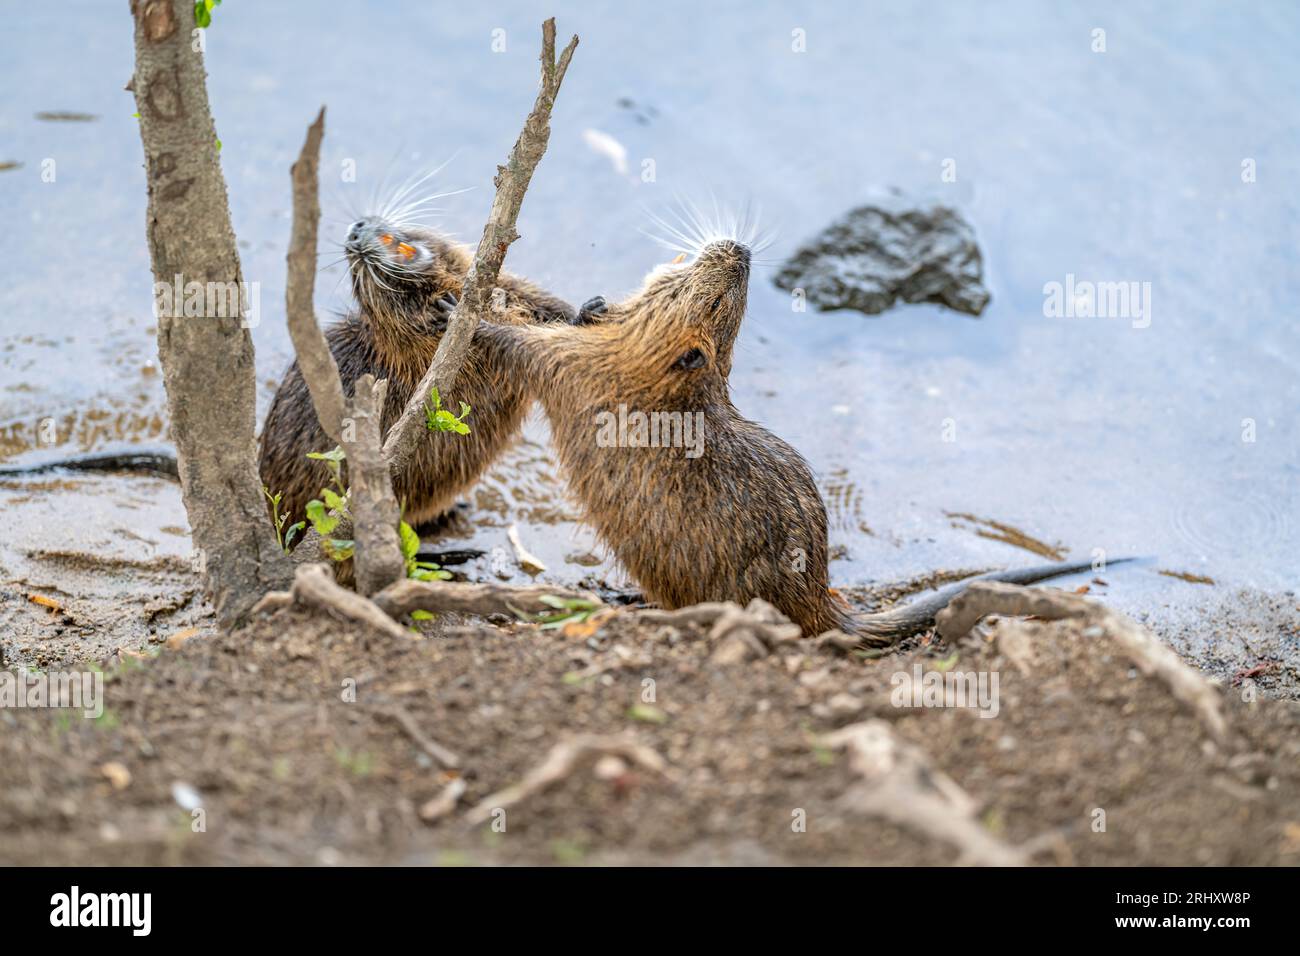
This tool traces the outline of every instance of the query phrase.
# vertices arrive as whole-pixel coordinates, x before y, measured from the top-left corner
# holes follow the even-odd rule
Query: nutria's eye
[[[674,368],[680,370],[694,370],[704,367],[707,363],[707,359],[703,352],[697,348],[692,348],[681,355],[674,363]]]
[[[723,300],[723,296],[719,296],[714,302],[712,308],[714,312],[718,311],[722,308]]]

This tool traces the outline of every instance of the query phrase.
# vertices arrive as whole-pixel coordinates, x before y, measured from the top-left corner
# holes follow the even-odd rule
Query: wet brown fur
[[[734,343],[746,305],[750,253],[736,242],[709,244],[692,264],[666,267],[652,274],[638,293],[610,308],[602,325],[479,328],[475,340],[489,342],[540,399],[549,417],[562,466],[587,520],[652,600],[669,609],[709,601],[766,599],[811,635],[848,626],[848,617],[828,593],[827,516],[808,464],[793,447],[763,427],[741,416],[730,400],[728,381]],[[597,442],[599,413],[618,414],[621,403],[631,411],[703,413],[703,454],[691,459],[682,447],[600,447]]]
[[[422,244],[430,253],[427,265],[399,280],[381,273],[382,288],[372,274],[354,264],[352,274],[358,309],[325,332],[347,395],[351,396],[356,379],[367,373],[389,381],[382,425],[385,432],[397,419],[434,355],[447,320],[437,301],[448,293],[459,295],[472,253],[428,230],[404,228],[399,237]],[[442,396],[444,406],[456,412],[462,400],[471,406],[469,435],[432,431],[421,444],[410,465],[394,477],[394,488],[406,520],[416,526],[444,514],[512,440],[534,396],[525,382],[506,362],[474,345],[450,393]],[[328,451],[335,445],[322,430],[296,361],[286,374],[271,405],[261,437],[260,470],[263,483],[274,493],[282,493],[281,509],[292,523],[304,519],[306,504],[330,482],[326,464],[306,457],[309,452]],[[533,284],[503,273],[498,284],[507,294],[506,308],[491,320],[505,324],[572,320],[571,307]]]

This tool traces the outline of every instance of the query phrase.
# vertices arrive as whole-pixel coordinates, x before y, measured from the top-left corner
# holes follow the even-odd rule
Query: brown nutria
[[[399,416],[432,359],[446,327],[449,310],[446,296],[459,293],[473,252],[425,228],[398,225],[379,217],[367,217],[351,225],[345,245],[357,309],[325,332],[346,392],[349,396],[357,379],[365,373],[389,380],[382,427],[386,431]],[[471,406],[470,433],[430,432],[406,469],[394,475],[394,488],[406,520],[416,526],[444,514],[507,445],[534,398],[512,369],[477,346],[471,348],[450,395],[441,396],[446,407],[456,410],[462,401]],[[330,481],[327,465],[306,455],[334,447],[320,426],[307,388],[296,361],[286,374],[271,405],[261,437],[260,474],[269,492],[282,494],[281,508],[294,522],[304,518],[306,505]],[[574,310],[564,302],[523,279],[502,273],[497,285],[506,292],[505,305],[491,318],[501,323],[574,322]]]
[[[751,251],[742,243],[726,239],[704,245],[694,262],[666,266],[653,271],[637,294],[605,308],[598,324],[527,326],[481,325],[475,334],[540,400],[549,418],[560,462],[588,521],[651,599],[669,609],[709,601],[765,599],[811,635],[838,628],[858,635],[867,643],[885,645],[923,629],[968,580],[901,608],[874,615],[850,615],[828,592],[827,516],[809,465],[793,447],[763,427],[742,417],[730,401],[728,382],[734,344],[746,306]],[[1018,569],[982,577],[1024,584],[1089,567],[1087,563]]]

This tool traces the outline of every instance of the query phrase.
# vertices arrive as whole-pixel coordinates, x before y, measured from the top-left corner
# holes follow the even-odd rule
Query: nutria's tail
[[[46,460],[24,465],[0,467],[0,476],[41,474],[65,470],[78,471],[122,471],[151,474],[172,479],[178,479],[178,467],[174,452],[169,449],[140,446],[132,446],[116,451],[108,450],[91,454]]]
[[[1093,569],[1092,561],[1045,565],[991,572],[955,582],[941,588],[929,596],[902,606],[870,615],[856,615],[851,618],[851,631],[864,645],[883,648],[928,628],[933,624],[935,616],[955,597],[975,581],[992,581],[1025,585],[1062,575]],[[1107,565],[1123,563],[1134,558],[1108,559]]]

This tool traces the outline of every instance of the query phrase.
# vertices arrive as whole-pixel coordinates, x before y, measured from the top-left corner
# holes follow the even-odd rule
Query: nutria
[[[480,325],[475,337],[522,391],[538,396],[548,416],[561,465],[588,521],[645,592],[646,597],[670,609],[710,601],[766,599],[812,636],[835,628],[858,635],[867,643],[884,645],[921,630],[968,580],[899,609],[867,616],[849,614],[828,592],[827,515],[809,466],[793,447],[763,427],[742,417],[731,402],[728,385],[733,347],[746,306],[751,251],[741,243],[725,239],[704,245],[694,262],[666,265],[649,274],[640,292],[605,308],[597,324]],[[1019,569],[983,576],[1022,584],[1087,568],[1087,563]]]
[[[389,380],[382,427],[386,431],[400,414],[433,357],[472,257],[472,251],[425,228],[394,223],[373,215],[352,224],[344,246],[357,308],[325,332],[347,395],[363,373]],[[440,517],[508,444],[534,398],[509,369],[476,347],[471,350],[444,405],[457,410],[461,401],[472,407],[469,434],[431,432],[393,484],[406,521],[416,526]],[[306,504],[330,482],[327,465],[306,455],[334,447],[320,426],[296,360],[283,378],[269,410],[260,441],[260,474],[265,486],[281,496],[280,511],[289,515],[289,524],[304,519]],[[506,296],[491,321],[506,323],[598,322],[603,300],[593,300],[576,313],[570,305],[523,279],[502,272],[497,284]],[[127,448],[0,469],[0,475],[33,474],[56,470],[137,471],[175,478],[178,470],[172,450]]]
[[[459,293],[473,252],[426,229],[399,225],[369,216],[351,225],[345,245],[357,309],[325,332],[347,395],[360,375],[370,373],[389,382],[381,427],[386,431],[399,416],[435,354],[450,311],[448,296]],[[479,347],[472,347],[449,395],[441,396],[446,407],[457,410],[461,401],[471,406],[469,434],[432,432],[421,443],[410,464],[394,477],[394,488],[406,520],[415,526],[441,516],[509,443],[534,397],[512,370]],[[262,481],[272,493],[282,493],[281,508],[294,521],[303,520],[306,504],[329,482],[328,466],[306,455],[334,447],[320,426],[307,388],[296,361],[287,372],[270,407],[261,437],[260,468]],[[506,292],[504,304],[491,318],[500,323],[569,323],[579,318],[568,304],[523,279],[502,273],[497,285]]]
[[[345,246],[357,308],[325,332],[347,395],[360,375],[370,373],[389,382],[382,426],[385,431],[396,421],[437,350],[450,310],[473,256],[470,250],[422,227],[399,225],[373,215],[351,225]],[[509,371],[478,348],[472,348],[445,404],[455,410],[462,400],[471,406],[470,434],[432,432],[393,483],[406,520],[415,526],[441,516],[504,448],[530,406],[533,397]],[[334,446],[321,428],[296,360],[284,377],[269,410],[260,441],[260,477],[271,493],[281,493],[280,509],[292,523],[304,519],[306,504],[329,483],[328,466],[306,455],[329,450]],[[507,295],[492,321],[507,323],[595,322],[604,303],[593,299],[577,314],[570,305],[523,279],[502,273],[497,284]],[[0,469],[0,475],[33,474],[56,470],[137,471],[175,478],[178,470],[172,450],[127,448]]]

